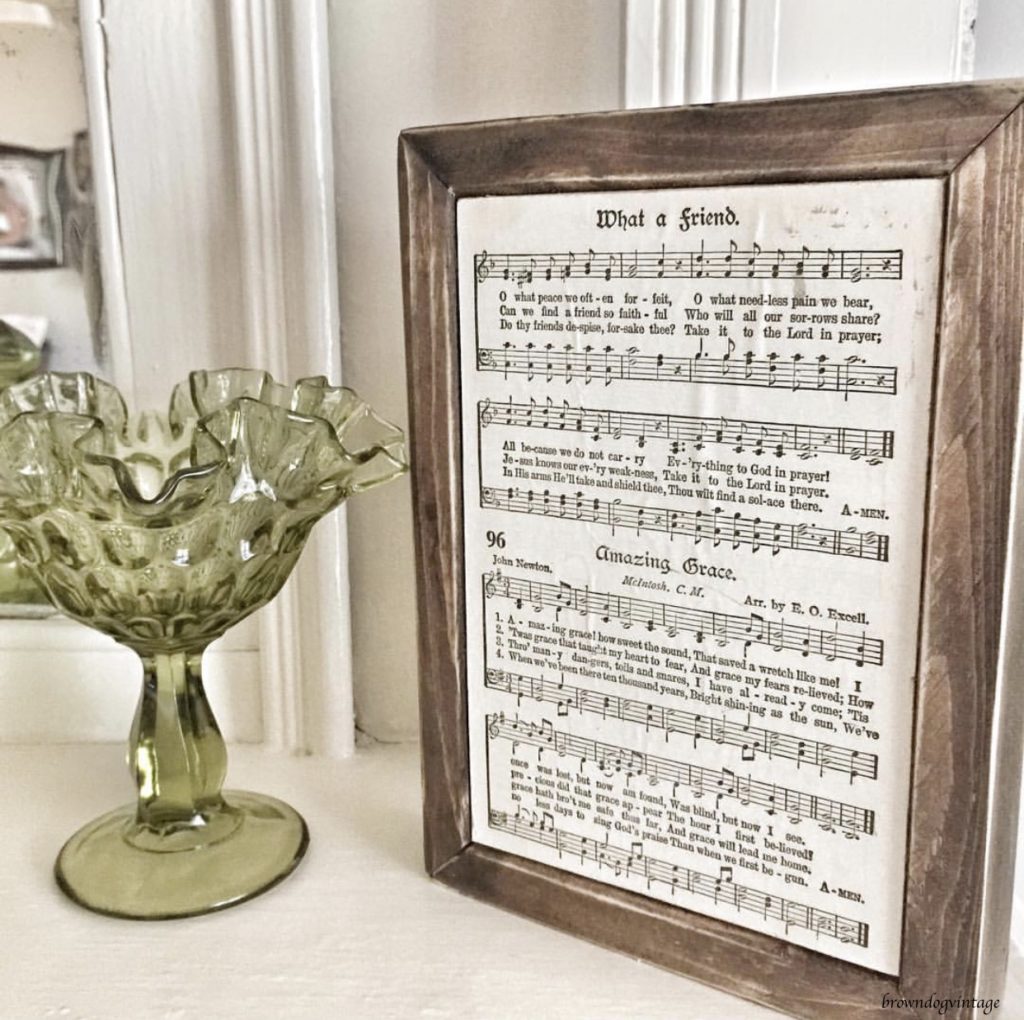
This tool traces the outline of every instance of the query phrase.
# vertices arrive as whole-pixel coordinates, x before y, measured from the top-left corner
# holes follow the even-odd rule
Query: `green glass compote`
[[[394,478],[407,469],[401,431],[380,419],[349,389],[329,387],[323,378],[304,379],[287,388],[257,370],[196,371],[174,389],[167,414],[147,413],[130,420],[117,389],[86,374],[45,373],[0,392],[0,525],[13,539],[20,560],[58,609],[136,651],[143,664],[143,687],[130,739],[129,764],[138,785],[138,802],[97,818],[69,839],[56,861],[57,882],[77,903],[103,913],[134,918],[169,918],[209,912],[245,900],[274,885],[294,869],[309,843],[305,822],[292,808],[270,797],[221,789],[226,769],[225,746],[203,689],[201,660],[208,644],[273,598],[287,579],[315,522],[349,496]]]

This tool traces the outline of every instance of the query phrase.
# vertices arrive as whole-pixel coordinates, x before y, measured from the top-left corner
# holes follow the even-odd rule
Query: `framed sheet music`
[[[946,1016],[969,1017],[976,999],[998,994],[1005,962],[1020,756],[1021,684],[1003,664],[1019,652],[1011,502],[1017,450],[1024,265],[1024,83],[996,83],[419,129],[401,135],[400,168],[419,588],[427,870],[460,890],[801,1017],[883,1017],[893,1002],[923,1017],[929,995],[948,1000]]]

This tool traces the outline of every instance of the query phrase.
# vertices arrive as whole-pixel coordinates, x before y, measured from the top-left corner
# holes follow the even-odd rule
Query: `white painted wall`
[[[619,2],[505,0],[483,4],[469,0],[329,0],[344,372],[346,381],[394,421],[407,425],[396,165],[397,134],[403,128],[432,123],[581,110],[614,109],[621,105],[621,10]],[[355,499],[349,506],[354,668],[358,725],[381,740],[407,740],[417,735],[414,583],[409,484],[404,481]]]
[[[789,95],[944,82],[971,77],[969,63],[973,0],[844,0],[823,3],[818,0],[776,0],[778,29],[774,41],[774,86],[769,95]]]
[[[74,134],[87,126],[79,37],[72,23],[58,14],[54,15],[37,3],[12,5],[0,0],[0,96],[4,97],[0,111],[0,142],[44,149],[62,148],[72,141]]]
[[[1018,0],[978,0],[977,20],[975,32],[976,40],[975,77],[979,79],[1017,77],[1024,76],[1024,5]]]

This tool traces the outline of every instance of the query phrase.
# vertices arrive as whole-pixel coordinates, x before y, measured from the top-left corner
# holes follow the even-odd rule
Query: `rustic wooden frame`
[[[1015,819],[997,827],[989,778],[996,769],[1002,798],[1014,800],[1019,780],[1021,690],[1007,669],[1003,723],[996,721],[1001,642],[1010,653],[1003,598],[1009,567],[1024,284],[1024,80],[808,97],[790,100],[494,122],[409,130],[399,138],[399,165],[418,580],[426,867],[431,875],[463,892],[803,1018],[883,1018],[882,997],[971,996],[1001,984],[1006,952]],[[902,964],[899,978],[888,977],[764,935],[471,842],[463,575],[456,221],[458,199],[484,195],[919,177],[941,178],[947,187],[932,427]],[[932,1015],[932,1010],[903,1009],[903,1017]],[[968,1009],[950,1009],[946,1017],[968,1017]]]

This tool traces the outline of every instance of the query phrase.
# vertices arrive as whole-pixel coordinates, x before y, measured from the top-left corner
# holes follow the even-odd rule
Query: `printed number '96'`
[[[487,547],[503,549],[506,547],[505,532],[496,532],[492,530],[487,530],[486,535]]]

